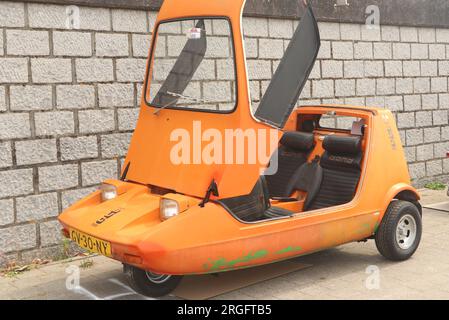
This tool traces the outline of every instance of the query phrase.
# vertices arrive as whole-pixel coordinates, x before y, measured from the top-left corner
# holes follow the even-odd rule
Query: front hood
[[[148,230],[160,224],[159,213],[159,205],[160,197],[151,195],[148,188],[144,186],[127,184],[128,189],[116,198],[102,203],[100,191],[94,193],[80,201],[62,213],[58,218],[64,227],[78,230],[88,234],[111,242],[132,243],[136,240],[140,240],[148,236]]]

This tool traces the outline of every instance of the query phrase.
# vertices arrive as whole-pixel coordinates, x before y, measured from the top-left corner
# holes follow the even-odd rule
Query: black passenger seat
[[[331,135],[325,138],[323,142],[323,148],[326,150],[321,159],[320,165],[322,168],[322,181],[319,189],[315,197],[306,210],[312,210],[330,207],[348,203],[354,198],[357,186],[361,176],[362,151],[361,144],[361,137],[351,137]]]
[[[284,133],[284,134],[280,142],[280,146],[277,152],[277,155],[275,154],[270,162],[271,165],[274,157],[278,156],[278,171],[273,175],[265,175],[266,179],[270,198],[290,197],[291,195],[287,189],[287,185],[293,175],[302,165],[306,163],[309,155],[315,146],[315,142],[313,133],[309,133],[292,131]]]
[[[321,158],[318,155],[312,162],[303,164],[294,174],[287,185],[287,192],[291,194],[296,191],[306,192],[305,196],[304,201],[303,211],[306,211],[315,198],[318,193],[320,189],[323,177],[323,170],[319,163]]]

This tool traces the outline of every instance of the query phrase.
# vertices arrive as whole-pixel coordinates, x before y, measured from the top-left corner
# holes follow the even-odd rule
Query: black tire
[[[179,284],[183,276],[177,276],[159,275],[161,279],[154,281],[150,279],[157,279],[158,275],[150,273],[144,270],[128,265],[124,265],[124,272],[127,277],[130,284],[133,289],[137,292],[149,297],[153,297],[153,298],[165,296],[171,293]]]
[[[408,259],[414,254],[418,247],[422,236],[422,218],[419,210],[415,204],[407,201],[398,200],[390,203],[377,232],[375,236],[375,240],[378,251],[388,260],[397,261],[403,261]],[[405,229],[402,229],[398,239],[397,232],[399,223],[406,226],[410,225],[409,229],[405,228],[406,232],[402,232]],[[414,232],[411,232],[413,225],[415,230]],[[414,233],[414,238],[412,235]]]

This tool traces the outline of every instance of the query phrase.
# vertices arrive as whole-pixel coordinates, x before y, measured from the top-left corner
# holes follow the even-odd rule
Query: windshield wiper
[[[168,91],[163,93],[163,94],[169,95],[178,98],[180,98],[190,100],[199,103],[214,103],[214,102],[207,100],[203,99],[199,99],[194,97],[184,95]],[[161,111],[177,103],[177,100],[174,100],[159,108],[152,114],[157,115],[161,112]]]
[[[207,100],[203,99],[200,99],[193,97],[180,94],[169,91],[168,91],[164,93],[179,98],[186,99],[199,103],[215,103],[212,101]]]
[[[177,100],[173,100],[175,101],[172,101],[163,106],[159,108],[153,112],[154,115],[158,115],[161,111],[177,103]]]

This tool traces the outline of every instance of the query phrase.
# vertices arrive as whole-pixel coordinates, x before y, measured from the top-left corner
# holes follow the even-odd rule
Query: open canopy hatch
[[[258,136],[255,141],[245,140],[247,144],[265,145],[266,156],[250,162],[250,148],[245,148],[241,156],[246,161],[214,161],[205,163],[202,157],[209,142],[219,139],[225,146],[223,159],[230,156],[234,160],[239,157],[235,144],[230,150],[224,138],[232,131],[234,135],[248,139],[250,129],[258,134],[263,131],[282,129],[292,111],[313,66],[320,46],[319,32],[310,5],[306,11],[255,115],[251,113],[248,88],[248,78],[244,50],[242,28],[242,16],[245,0],[226,1],[220,0],[205,0],[187,1],[165,0],[156,21],[144,90],[140,115],[125,164],[128,169],[125,177],[131,181],[159,187],[194,196],[203,197],[212,184],[216,184],[220,198],[227,198],[250,193],[262,169],[267,166],[272,151],[270,142],[273,132],[267,132],[262,138]],[[212,157],[217,160],[217,150],[213,150]],[[182,151],[181,144],[188,145]],[[275,132],[276,138],[280,136],[280,132]]]
[[[301,20],[299,25],[280,63],[255,115],[259,119],[279,128],[283,128],[285,124],[295,107],[299,97],[312,69],[320,47],[320,39],[318,27],[314,16],[311,7],[308,6],[305,14]]]

